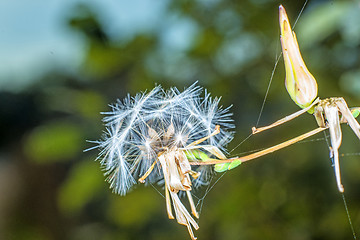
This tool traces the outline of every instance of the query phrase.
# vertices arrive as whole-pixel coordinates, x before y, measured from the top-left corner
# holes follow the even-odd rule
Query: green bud
[[[222,172],[233,169],[234,168],[240,165],[243,162],[240,160],[236,160],[230,163],[220,163],[215,165],[214,170],[217,172]]]

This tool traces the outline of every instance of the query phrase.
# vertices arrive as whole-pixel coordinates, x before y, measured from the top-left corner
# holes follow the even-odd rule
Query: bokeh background
[[[146,0],[118,1],[114,0],[20,1],[2,0],[0,6],[0,239],[48,240],[53,239],[189,239],[186,228],[167,218],[164,198],[153,188],[139,185],[124,198],[111,193],[97,162],[97,150],[82,152],[95,145],[85,141],[99,139],[104,129],[99,112],[110,110],[107,104],[160,84],[165,88],[172,86],[182,89],[197,80],[215,96],[222,96],[221,103],[225,106],[232,105],[237,134],[229,147],[232,157],[273,145],[315,128],[316,124],[312,116],[305,115],[280,127],[244,140],[256,124],[276,59],[280,52],[278,18],[278,5],[284,4],[293,25],[305,1],[244,0],[240,1],[210,0]],[[338,193],[324,133],[308,140],[241,166],[227,173],[214,176],[210,192],[200,188],[196,193],[200,218],[200,228],[195,234],[201,239],[351,239],[352,235],[341,195]],[[304,59],[319,84],[319,97],[343,96],[350,106],[360,105],[360,1],[350,0],[335,1],[313,0],[307,3],[295,29]],[[347,126],[343,126],[343,143],[341,149],[341,167],[346,199],[356,232],[360,234],[360,155],[359,141]],[[298,110],[285,91],[282,58],[275,72],[259,125],[265,125]],[[161,187],[154,187],[162,193]]]

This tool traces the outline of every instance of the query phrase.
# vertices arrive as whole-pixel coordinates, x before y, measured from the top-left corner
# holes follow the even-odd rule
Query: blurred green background
[[[38,0],[27,3],[7,0],[0,3],[0,157],[0,239],[48,240],[55,239],[189,239],[186,228],[167,218],[164,198],[153,188],[139,185],[125,197],[112,194],[95,159],[98,150],[82,151],[95,145],[85,141],[99,139],[104,129],[99,112],[109,110],[108,104],[125,97],[161,84],[164,88],[175,86],[182,89],[197,80],[215,96],[222,96],[221,103],[225,106],[232,105],[237,134],[228,149],[235,156],[273,145],[315,128],[316,124],[312,116],[307,115],[270,131],[251,137],[238,146],[250,133],[252,127],[256,124],[275,61],[280,52],[278,18],[278,5],[285,5],[292,25],[304,5],[303,1],[248,0],[240,1],[210,0],[195,0],[75,1],[52,1]],[[341,196],[338,192],[326,142],[323,133],[308,140],[241,166],[223,175],[218,173],[213,179],[211,191],[204,197],[206,189],[200,189],[195,193],[200,200],[200,228],[195,234],[200,239],[351,239],[352,235]],[[318,81],[320,97],[343,96],[350,106],[360,105],[360,1],[312,1],[307,4],[295,28],[305,62]],[[356,233],[360,234],[360,155],[359,140],[344,124],[341,163],[342,177],[349,209]],[[298,110],[285,90],[282,58],[275,73],[259,125],[265,125]]]

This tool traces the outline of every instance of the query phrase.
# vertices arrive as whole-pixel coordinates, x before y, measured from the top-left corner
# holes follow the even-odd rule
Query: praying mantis
[[[341,182],[339,155],[338,151],[341,145],[342,139],[341,123],[347,123],[351,128],[357,137],[360,139],[360,126],[356,119],[360,112],[360,107],[350,109],[343,97],[333,97],[320,100],[317,96],[318,88],[316,80],[308,70],[301,56],[295,33],[291,29],[289,21],[284,7],[280,4],[279,11],[279,16],[281,35],[281,43],[283,56],[285,65],[286,77],[285,83],[287,91],[294,102],[303,109],[298,112],[284,118],[268,126],[259,128],[253,128],[253,134],[255,134],[279,125],[291,120],[306,112],[313,114],[319,127],[324,128],[329,128],[331,145],[330,148],[330,155],[333,160],[337,186],[340,192],[344,192],[344,188]]]
[[[280,37],[285,67],[286,78],[285,83],[286,88],[291,98],[302,110],[298,111],[279,120],[270,125],[258,128],[253,126],[252,133],[256,134],[280,125],[292,120],[301,115],[307,112],[314,115],[318,128],[295,138],[277,145],[244,157],[223,160],[222,163],[218,162],[215,166],[215,171],[220,172],[230,170],[239,165],[243,162],[251,160],[288,146],[325,130],[329,129],[331,142],[330,151],[330,155],[333,160],[336,181],[339,192],[344,192],[344,188],[341,182],[339,155],[338,151],[341,145],[342,140],[341,123],[347,123],[351,128],[357,137],[360,139],[360,124],[354,119],[360,115],[360,107],[349,108],[343,97],[335,97],[327,98],[322,100],[317,97],[318,87],[316,80],[306,67],[301,55],[295,33],[292,32],[288,17],[284,7],[280,4],[279,9],[279,19],[281,36]]]
[[[340,193],[345,192],[341,180],[339,157],[339,150],[342,140],[341,123],[347,123],[355,134],[360,140],[360,126],[356,119],[360,114],[360,107],[349,108],[343,97],[334,97],[323,99],[317,98],[318,88],[316,80],[306,67],[301,55],[295,34],[292,30],[284,7],[280,4],[279,9],[279,19],[281,35],[280,38],[286,73],[285,86],[292,100],[302,109],[277,121],[270,125],[258,128],[253,126],[252,133],[256,134],[288,122],[307,112],[314,115],[318,128],[297,137],[261,151],[242,157],[237,157],[229,159],[225,159],[222,155],[213,154],[218,157],[218,160],[209,159],[206,154],[198,157],[199,161],[193,161],[189,163],[192,165],[215,164],[215,171],[221,172],[233,169],[242,163],[265,155],[291,145],[325,130],[329,128],[331,146],[329,147],[330,155],[333,160],[334,169],[337,187]]]
[[[192,214],[195,218],[199,218],[191,193],[194,182],[200,183],[200,179],[207,173],[198,166],[203,165],[214,165],[215,172],[224,172],[235,168],[244,162],[255,159],[286,147],[303,140],[325,130],[329,129],[331,142],[330,153],[333,160],[337,186],[340,192],[344,192],[340,174],[339,151],[342,139],[341,124],[346,122],[360,140],[360,126],[355,118],[360,115],[360,108],[349,108],[345,100],[341,97],[334,97],[321,100],[317,97],[318,87],[316,80],[306,67],[301,55],[295,34],[292,30],[284,7],[280,5],[279,9],[280,37],[285,67],[285,86],[292,100],[302,109],[279,120],[267,126],[252,129],[252,134],[256,134],[290,121],[307,112],[314,115],[318,128],[276,145],[242,157],[227,158],[223,152],[224,146],[232,140],[232,132],[228,131],[232,127],[229,110],[218,107],[219,98],[212,99],[207,93],[204,99],[200,100],[199,94],[201,89],[194,84],[181,94],[175,87],[166,92],[159,86],[147,94],[143,93],[131,98],[129,97],[113,106],[113,110],[105,120],[108,132],[104,140],[99,142],[101,162],[107,172],[109,182],[114,191],[124,196],[135,182],[135,177],[141,183],[153,183],[160,179],[164,180],[166,207],[169,219],[176,219],[178,223],[186,226],[192,240],[196,239],[192,229],[199,229],[198,224],[188,211],[179,198],[179,192],[185,192],[189,202]]]

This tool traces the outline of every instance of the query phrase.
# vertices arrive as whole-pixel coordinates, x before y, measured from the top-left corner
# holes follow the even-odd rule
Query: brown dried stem
[[[238,157],[224,160],[212,160],[204,162],[190,162],[190,165],[210,165],[224,163],[230,163],[234,161],[241,160],[239,161],[244,162],[252,160],[284,148],[309,137],[314,135],[327,129],[328,127],[322,128],[324,127],[320,127],[316,129],[315,129],[297,137],[284,142],[279,144],[260,151],[242,157]]]

